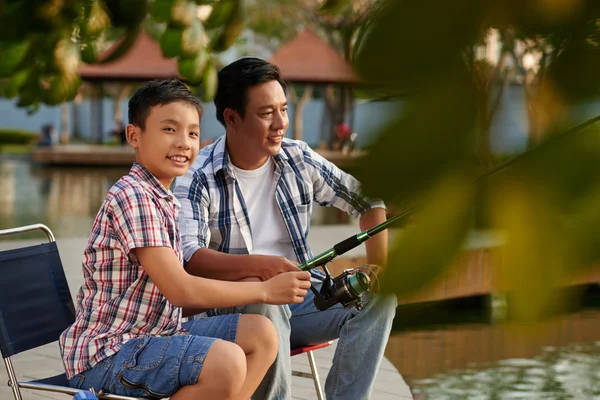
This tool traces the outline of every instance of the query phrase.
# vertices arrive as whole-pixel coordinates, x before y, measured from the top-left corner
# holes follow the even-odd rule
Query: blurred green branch
[[[183,0],[25,0],[0,3],[0,96],[11,98],[18,97],[17,105],[33,112],[43,103],[53,105],[72,100],[77,94],[80,84],[78,69],[81,64],[106,63],[116,60],[128,51],[142,30],[146,29],[159,38],[164,57],[177,59],[180,75],[192,85],[202,84],[205,101],[212,98],[216,89],[215,68],[212,55],[226,50],[232,45],[244,27],[247,10],[246,0],[195,1]],[[122,39],[111,54],[100,59],[99,54],[118,38]],[[210,7],[210,11],[206,20],[200,20],[198,6]]]
[[[401,92],[402,100],[393,122],[382,129],[356,170],[366,194],[382,197],[390,204],[401,204],[412,198],[422,205],[413,219],[415,225],[406,229],[395,244],[384,280],[386,289],[400,295],[419,289],[441,275],[462,248],[468,227],[499,230],[507,238],[504,245],[494,251],[502,262],[494,265],[495,290],[510,292],[513,299],[511,315],[525,319],[537,319],[564,306],[568,299],[555,297],[552,289],[567,284],[578,274],[599,260],[600,214],[596,211],[600,198],[600,132],[596,118],[572,135],[556,135],[572,128],[579,105],[598,99],[600,91],[600,39],[600,4],[592,1],[564,2],[509,1],[464,2],[390,0],[379,2],[360,36],[354,63],[362,77],[381,92],[394,96]],[[493,158],[481,158],[482,153],[489,152],[489,128],[504,99],[503,88],[509,85],[524,85],[532,144],[543,144],[501,173],[487,179],[472,192],[472,178],[481,167],[473,160],[484,159],[483,165],[493,164]],[[487,50],[482,44],[499,46],[496,52]],[[497,33],[497,42],[489,42],[491,32]]]

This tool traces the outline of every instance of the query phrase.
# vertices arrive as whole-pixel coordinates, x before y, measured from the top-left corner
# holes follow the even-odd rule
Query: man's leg
[[[355,308],[347,309],[338,304],[324,311],[318,311],[314,305],[314,294],[310,291],[302,304],[289,306],[292,310],[291,327],[291,348],[320,343],[339,338],[332,365],[326,380],[325,391],[327,400],[338,400],[368,399],[389,338],[397,304],[395,296],[370,295],[365,299],[365,307],[359,311]]]
[[[254,304],[245,306],[216,310],[217,314],[221,315],[235,313],[263,315],[272,321],[279,335],[279,350],[275,361],[266,374],[255,393],[252,399],[261,400],[291,400],[291,371],[290,346],[290,322],[291,312],[288,306],[281,306],[261,304]]]

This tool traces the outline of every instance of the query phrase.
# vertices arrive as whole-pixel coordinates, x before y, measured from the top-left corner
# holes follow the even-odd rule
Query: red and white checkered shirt
[[[156,246],[172,248],[179,260],[183,261],[177,219],[180,204],[170,191],[165,189],[153,175],[139,164],[135,163],[128,174],[122,178],[110,189],[93,225],[82,263],[84,282],[77,295],[77,310],[75,323],[61,334],[59,344],[68,380],[77,374],[89,369],[102,360],[116,353],[127,340],[146,335],[162,335],[187,334],[181,326],[182,310],[168,302],[130,251],[135,248]]]

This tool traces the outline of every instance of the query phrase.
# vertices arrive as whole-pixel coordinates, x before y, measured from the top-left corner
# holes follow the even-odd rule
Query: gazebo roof
[[[115,61],[104,64],[84,64],[79,68],[78,72],[82,79],[90,81],[107,80],[117,81],[128,80],[149,80],[157,78],[162,78],[179,77],[177,62],[174,58],[170,59],[164,58],[159,43],[150,37],[146,32],[142,30],[129,50],[122,56]],[[111,46],[108,50],[99,57],[101,60],[111,53],[119,45],[119,41]]]
[[[359,78],[351,66],[338,51],[319,37],[311,29],[306,29],[276,51],[269,61],[281,69],[282,77],[286,80],[301,83],[331,83],[348,84],[361,82]]]

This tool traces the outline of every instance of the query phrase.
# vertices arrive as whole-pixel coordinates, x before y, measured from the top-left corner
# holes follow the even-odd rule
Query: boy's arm
[[[271,280],[263,282],[233,282],[214,280],[192,276],[184,270],[172,249],[168,247],[140,247],[132,250],[138,260],[154,283],[169,302],[177,306],[185,308],[223,308],[255,303],[282,304],[298,303],[302,301],[310,284],[310,272],[298,271],[280,275]]]
[[[257,277],[265,281],[282,272],[297,271],[296,264],[282,257],[262,255],[232,254],[217,251],[209,248],[210,239],[209,218],[210,200],[205,176],[195,173],[190,168],[183,177],[177,179],[176,186],[173,191],[181,203],[179,214],[179,223],[183,245],[184,260],[186,261],[186,270],[192,275],[221,280],[236,281],[251,277]]]
[[[171,238],[175,233],[168,230],[176,227],[165,224],[164,217],[160,212],[160,206],[156,199],[139,187],[128,187],[117,193],[111,201],[109,211],[112,230],[118,249],[129,256],[133,262],[138,262],[166,299],[174,305],[186,308],[219,308],[254,303],[287,304],[301,301],[310,285],[310,273],[300,271],[281,275],[267,282],[230,282],[210,280],[189,275],[184,269],[171,244]]]

